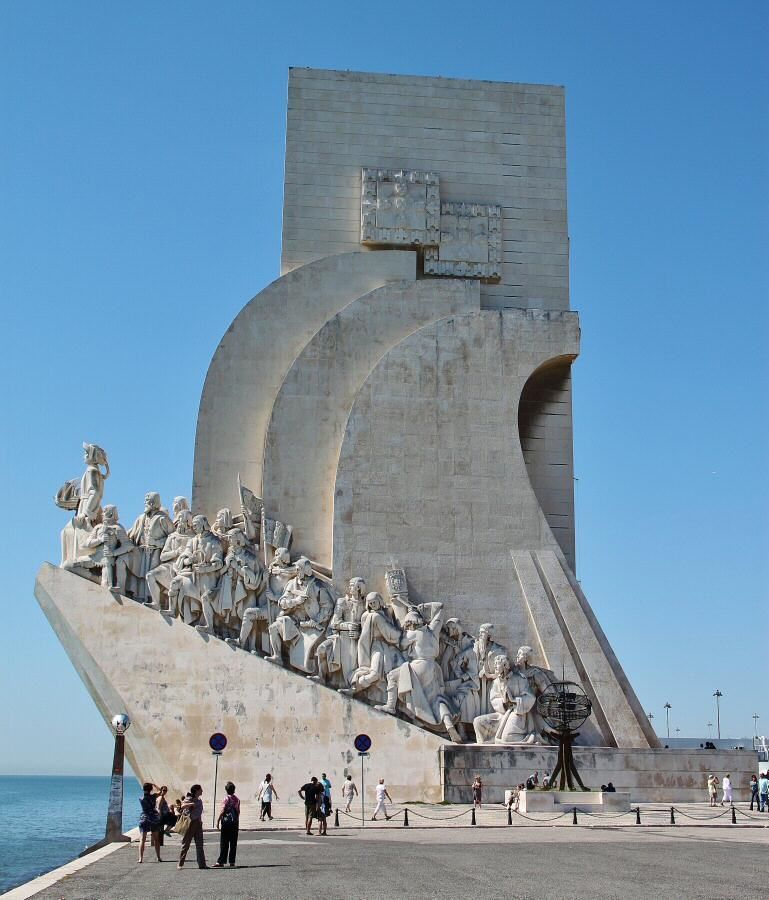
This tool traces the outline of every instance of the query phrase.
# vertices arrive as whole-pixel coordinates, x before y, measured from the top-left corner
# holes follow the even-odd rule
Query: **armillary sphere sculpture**
[[[580,734],[577,730],[590,716],[592,709],[592,703],[578,684],[572,682],[563,681],[553,683],[537,698],[537,708],[540,715],[553,730],[544,734],[551,739],[557,741],[559,750],[557,764],[550,779],[549,788],[554,788],[558,779],[558,790],[576,790],[574,782],[584,791],[588,790],[581,780],[574,761],[572,750],[573,741]]]

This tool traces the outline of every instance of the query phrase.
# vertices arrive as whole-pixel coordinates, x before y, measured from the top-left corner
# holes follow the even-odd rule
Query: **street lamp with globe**
[[[123,783],[125,748],[125,733],[130,728],[131,722],[130,717],[123,712],[112,716],[111,723],[115,735],[115,739],[107,817],[105,831],[105,837],[97,843],[86,848],[79,856],[83,856],[95,850],[115,842],[130,842],[130,838],[123,834],[122,829],[123,805]]]

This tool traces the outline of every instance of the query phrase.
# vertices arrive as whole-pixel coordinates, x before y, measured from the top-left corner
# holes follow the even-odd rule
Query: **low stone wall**
[[[731,774],[735,800],[749,800],[749,777],[758,770],[756,753],[749,750],[717,750],[627,749],[574,747],[575,763],[585,786],[595,789],[611,781],[617,790],[630,792],[632,802],[691,802],[707,800],[707,776],[715,773],[720,779],[726,772]],[[477,745],[447,745],[441,748],[441,777],[444,801],[454,803],[472,803],[471,785],[475,776],[480,775],[484,783],[484,800],[503,803],[505,790],[525,781],[534,771],[552,772],[557,762],[557,748],[536,746],[528,748],[512,748]]]

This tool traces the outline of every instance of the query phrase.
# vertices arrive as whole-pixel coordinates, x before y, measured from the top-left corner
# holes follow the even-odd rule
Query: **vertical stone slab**
[[[265,447],[264,470],[265,499],[268,509],[280,512],[281,518],[294,528],[294,550],[331,568],[335,480],[346,423],[356,395],[375,365],[387,351],[422,326],[446,317],[479,309],[479,283],[455,279],[444,281],[397,282],[385,285],[346,306],[314,335],[293,363],[282,384],[272,410]],[[337,583],[342,586],[355,573],[335,572]]]

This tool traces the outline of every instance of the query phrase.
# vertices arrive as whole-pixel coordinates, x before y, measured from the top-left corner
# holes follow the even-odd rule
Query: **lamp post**
[[[758,737],[757,726],[757,721],[760,717],[758,714],[754,713],[752,717],[754,721],[754,737]]]
[[[708,735],[710,739],[712,736],[712,731],[713,723],[708,721],[707,726],[709,730],[709,734]]]
[[[654,717],[654,716],[652,712],[648,712],[650,713],[647,713],[647,717],[650,723],[651,724],[652,724]]]
[[[131,725],[130,718],[125,714],[118,714],[113,717],[112,724],[115,734],[115,740],[112,771],[105,833],[105,837],[97,843],[85,849],[79,856],[81,857],[97,849],[114,842],[130,842],[131,839],[122,833],[123,793],[123,781],[125,746],[125,733]]]
[[[670,703],[666,702],[664,706],[666,713],[666,717],[667,737],[670,738],[669,716],[669,712],[672,707]]]
[[[681,729],[678,727],[677,726],[675,730],[676,733],[677,739],[679,735]]]
[[[717,689],[713,695],[716,699],[717,715],[717,736],[720,741],[721,736],[720,729],[720,698],[724,695]]]

